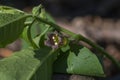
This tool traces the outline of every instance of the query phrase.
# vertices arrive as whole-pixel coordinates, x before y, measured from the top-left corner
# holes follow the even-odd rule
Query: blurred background
[[[23,9],[29,6],[30,7],[32,7],[40,4],[41,3],[45,6],[47,11],[51,13],[53,15],[57,17],[69,17],[84,16],[88,15],[97,16],[105,17],[114,18],[119,18],[120,16],[120,0],[0,0],[0,4],[4,5],[8,5],[9,6],[15,7],[22,10]]]
[[[44,6],[47,12],[48,12],[53,16],[57,23],[59,25],[72,31],[76,33],[79,33],[90,39],[100,45],[115,58],[120,61],[120,0],[0,0],[0,5],[5,5],[10,6],[23,10],[27,12],[30,12],[34,6],[36,6],[42,3]],[[104,62],[103,62],[105,69],[105,73],[107,74],[107,78],[96,78],[94,79],[96,80],[120,80],[120,73],[112,63],[106,58],[104,58]],[[8,55],[12,53],[11,51],[15,51],[20,49],[20,41],[18,40],[10,45],[5,49],[0,49],[0,56],[2,57],[6,57],[2,54],[5,50],[6,51],[6,55]],[[63,75],[63,77],[60,76],[62,75],[56,75],[55,78],[55,80],[95,80],[90,78],[86,78],[82,76],[74,75],[68,77],[68,75]]]

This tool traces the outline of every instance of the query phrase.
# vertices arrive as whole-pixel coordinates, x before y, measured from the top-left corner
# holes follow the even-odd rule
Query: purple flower
[[[49,32],[48,37],[46,41],[45,40],[45,45],[46,45],[53,48],[54,49],[55,49],[64,44],[64,37],[57,32],[56,31],[52,33],[50,33]]]

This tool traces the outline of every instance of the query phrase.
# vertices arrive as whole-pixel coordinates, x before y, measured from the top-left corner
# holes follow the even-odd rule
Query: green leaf
[[[41,10],[43,7],[41,4],[33,8],[32,13],[33,15],[38,16],[39,16],[40,12],[41,14]]]
[[[60,49],[64,52],[65,52],[70,49],[69,45],[66,45],[64,46]]]
[[[38,36],[34,39],[35,43],[39,45],[37,46],[40,46],[40,48],[44,47],[45,45],[44,46],[45,36],[46,35],[48,30],[49,30],[49,27],[48,27],[43,31],[45,32],[43,32]]]
[[[45,62],[44,61],[40,67],[39,67],[37,71],[33,76],[31,80],[51,80],[52,73],[53,71],[52,70],[53,60],[54,62],[53,58],[52,60],[53,56],[51,56],[47,58]]]
[[[81,49],[77,55],[73,52],[70,52],[68,58],[67,63],[68,65],[67,72],[73,74],[79,74],[93,76],[98,76],[103,77],[104,75],[103,69],[97,57],[95,56],[97,55],[95,55],[88,49],[84,47],[84,48]]]
[[[51,54],[51,51],[45,58],[44,60],[46,61],[42,62],[42,64],[38,69],[37,71],[33,76],[31,80],[51,80],[52,73],[52,69],[53,61],[55,60],[54,57],[55,57],[54,54]],[[44,51],[46,50],[45,48]]]
[[[76,74],[84,75],[93,76],[103,77],[105,76],[104,73],[103,69],[100,62],[99,61],[96,55],[93,53],[88,49],[84,47],[83,48],[76,46],[77,47],[73,46],[72,46],[70,50],[65,53],[61,53],[61,54],[56,61],[54,65],[54,71],[57,72],[63,73]]]
[[[22,43],[21,47],[22,49],[26,49],[30,47],[30,42],[27,35],[28,27],[29,26],[25,27],[22,33],[21,38],[22,38],[21,41],[22,39]]]
[[[54,55],[52,51],[50,50],[52,49],[47,47],[45,48],[33,51],[32,49],[26,49],[19,52],[14,53],[13,55],[7,58],[5,58],[1,60],[0,61],[0,80],[51,80],[52,71],[51,70],[52,64],[54,60],[53,59],[53,55]]]
[[[15,18],[21,17],[19,16],[26,14],[24,12],[14,8],[5,6],[0,6],[0,16],[1,14],[0,19],[0,25],[2,25],[11,21],[12,20],[17,19]]]
[[[0,47],[3,47],[10,43],[14,41],[19,37],[22,32],[24,28],[24,23],[26,19],[26,18],[29,16],[25,15],[25,13],[19,10],[9,7],[4,6],[0,6]]]

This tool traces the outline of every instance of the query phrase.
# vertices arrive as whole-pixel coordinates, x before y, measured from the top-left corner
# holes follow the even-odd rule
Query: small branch
[[[59,30],[73,37],[78,40],[81,40],[85,42],[100,52],[113,62],[120,70],[120,63],[110,55],[101,47],[98,45],[94,43],[88,39],[79,34],[76,34],[70,31],[55,24],[51,22],[45,20],[39,17],[35,16],[34,17],[39,21],[45,23],[52,26],[50,27],[54,27],[56,30],[60,31]]]
[[[34,16],[37,20],[46,24],[50,25],[50,26],[55,28],[56,30],[64,32],[69,35],[75,36],[76,34],[61,27],[53,23],[54,22],[47,21],[39,17],[35,16]]]

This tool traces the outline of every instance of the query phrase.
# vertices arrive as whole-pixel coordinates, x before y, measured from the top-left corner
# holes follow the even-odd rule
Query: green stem
[[[81,35],[79,35],[79,39],[85,42],[97,50],[102,53],[115,64],[118,69],[120,70],[120,63],[113,57],[108,53],[100,46],[98,45],[86,38]]]
[[[39,17],[35,16],[34,16],[37,20],[46,24],[50,25],[50,26],[55,28],[56,30],[64,32],[69,35],[73,35],[72,36],[74,35],[75,37],[76,34],[61,27],[53,23],[54,22],[47,21]]]
[[[30,43],[34,49],[38,49],[38,47],[33,40],[31,34],[31,29],[32,25],[35,21],[35,19],[32,21],[33,22],[28,25],[29,26],[27,32],[28,39],[30,42]]]
[[[59,31],[59,30],[69,35],[74,36],[75,39],[84,41],[85,42],[100,52],[104,54],[102,55],[104,55],[109,59],[120,69],[120,63],[114,58],[109,54],[101,47],[98,45],[94,43],[88,39],[79,34],[76,34],[70,31],[55,24],[51,22],[45,20],[39,17],[35,16],[34,17],[39,21],[45,23],[52,26],[53,27],[57,30]]]

